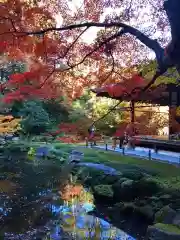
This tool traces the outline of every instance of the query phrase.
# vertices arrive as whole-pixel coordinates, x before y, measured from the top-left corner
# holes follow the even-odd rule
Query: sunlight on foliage
[[[20,125],[21,119],[19,118],[20,119],[15,118],[12,116],[8,116],[0,115],[0,133],[3,134],[10,133],[14,133],[21,129]]]

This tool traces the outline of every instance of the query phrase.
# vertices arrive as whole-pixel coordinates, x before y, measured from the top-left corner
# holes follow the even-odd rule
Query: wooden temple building
[[[131,123],[134,123],[135,119],[135,103],[143,103],[158,106],[168,106],[169,108],[169,135],[167,140],[162,140],[162,143],[159,145],[162,145],[161,149],[167,150],[171,150],[180,151],[180,85],[172,84],[161,84],[157,86],[154,86],[145,91],[140,94],[139,93],[135,99],[136,100],[132,100],[132,96],[125,94],[126,95],[120,94],[118,97],[118,93],[114,96],[108,92],[106,86],[101,88],[92,89],[92,93],[93,91],[95,93],[97,97],[105,97],[122,101],[128,102],[130,103]],[[115,83],[117,84],[113,84],[113,87],[118,89],[119,85],[123,84],[121,83]],[[172,140],[174,136],[176,136],[176,140]],[[178,134],[179,136],[179,142],[177,139]],[[154,144],[154,143],[151,138],[151,143]],[[157,140],[161,142],[161,139]],[[154,140],[155,141],[158,139]]]

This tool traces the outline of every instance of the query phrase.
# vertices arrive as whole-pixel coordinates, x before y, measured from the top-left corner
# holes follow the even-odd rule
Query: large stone
[[[143,178],[144,176],[145,175],[141,172],[137,170],[126,170],[121,173],[123,173],[123,177],[124,177],[134,180],[139,180]]]
[[[103,204],[109,203],[113,201],[113,197],[114,195],[113,190],[111,185],[98,185],[93,188],[94,196],[96,201],[101,203],[101,204],[105,203]]]
[[[152,207],[148,205],[147,205],[140,207],[136,207],[135,211],[147,220],[153,222],[154,218],[154,212]]]
[[[155,222],[157,223],[172,224],[174,219],[176,215],[176,211],[171,208],[168,205],[164,207],[158,211],[155,215]]]
[[[121,178],[116,182],[113,184],[113,187],[117,189],[117,190],[121,188],[121,184],[126,181],[129,180],[130,180],[130,179],[123,177]]]
[[[122,181],[121,186],[122,188],[131,187],[134,181],[132,180],[127,180],[123,182]]]
[[[180,240],[180,229],[172,225],[158,223],[153,226],[149,226],[147,231],[146,240]]]
[[[178,212],[173,220],[173,224],[180,228],[180,212]]]
[[[134,204],[135,203],[130,202],[126,203],[128,202],[122,203],[124,202],[119,202],[121,203],[118,203],[114,205],[116,210],[116,212],[120,212],[126,214],[131,214],[135,211],[136,207]]]
[[[137,195],[137,196],[141,197],[140,196],[146,197],[144,196],[152,196],[156,194],[160,189],[160,188],[157,183],[150,179],[142,178],[144,179],[142,179],[138,181],[134,181],[133,186],[134,191],[136,191]]]

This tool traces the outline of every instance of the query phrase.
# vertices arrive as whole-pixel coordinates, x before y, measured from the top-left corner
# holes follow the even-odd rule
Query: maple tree
[[[123,86],[120,87],[118,91],[130,90],[127,95],[133,95],[132,98],[136,98],[142,91],[146,91],[162,74],[166,73],[168,69],[174,67],[179,71],[180,60],[179,57],[179,40],[180,32],[178,26],[179,18],[178,11],[180,8],[180,4],[178,0],[165,0],[167,1],[150,0],[126,1],[128,0],[99,1],[85,0],[78,3],[73,1],[71,2],[64,0],[58,1],[54,0],[51,4],[46,0],[40,1],[35,1],[5,0],[1,2],[0,33],[0,48],[1,56],[10,60],[23,61],[27,66],[27,70],[25,73],[13,74],[7,82],[1,85],[1,89],[5,93],[4,102],[10,103],[16,100],[23,100],[27,98],[38,97],[44,99],[51,99],[64,95],[71,99],[75,99],[81,95],[85,87],[96,86],[100,86],[106,83],[123,82]],[[157,64],[154,72],[150,79],[143,81],[142,77],[138,75],[139,65],[150,61],[154,56]],[[109,88],[109,93],[114,94],[113,89]],[[91,32],[94,28],[94,37],[91,37]],[[138,85],[136,91],[131,86]]]
[[[126,0],[118,1],[99,1],[85,0],[80,4],[70,3],[66,0],[54,1],[50,4],[45,0],[40,2],[34,1],[5,0],[1,2],[1,13],[0,24],[1,28],[0,37],[0,50],[2,54],[6,54],[9,59],[23,60],[27,62],[30,74],[37,73],[33,77],[37,88],[45,88],[47,94],[47,84],[58,82],[61,87],[60,94],[65,94],[74,99],[82,93],[84,86],[89,86],[105,82],[110,78],[116,76],[117,79],[122,79],[118,74],[120,66],[135,66],[143,61],[147,61],[151,49],[155,54],[158,65],[156,73],[149,83],[145,86],[143,90],[147,89],[156,79],[170,67],[175,66],[179,70],[179,60],[178,56],[179,43],[178,12],[180,5],[178,0],[158,1],[157,0],[135,1],[130,2]],[[97,36],[88,44],[83,40],[83,36],[94,27],[97,29]],[[165,52],[162,46],[166,46],[169,40],[170,35],[168,19],[169,20],[171,29],[172,41],[168,45]],[[25,91],[23,87],[17,90],[19,94],[23,91],[27,92],[27,86]],[[154,34],[160,33],[158,39],[154,39]],[[59,18],[59,27],[56,23]],[[29,87],[29,92],[34,91]],[[36,91],[37,95],[42,93]],[[12,95],[8,96],[11,100]],[[21,75],[18,80],[22,79]],[[152,23],[144,25],[148,22]]]

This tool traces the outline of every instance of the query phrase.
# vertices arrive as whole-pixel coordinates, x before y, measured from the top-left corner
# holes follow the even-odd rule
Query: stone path
[[[180,153],[165,151],[158,151],[158,153],[154,153],[156,152],[152,149],[140,147],[136,147],[135,149],[125,149],[125,155],[131,156],[135,156],[137,157],[149,159],[149,150],[151,150],[151,159],[154,160],[158,160],[166,162],[173,164],[180,164]],[[114,150],[109,144],[108,146],[108,150],[111,151],[117,152],[122,154],[123,152],[123,150],[119,148],[117,148]],[[93,146],[93,148],[103,149],[107,149],[106,148],[105,146]]]
[[[76,165],[80,166],[84,166],[88,167],[93,168],[104,171],[105,174],[116,175],[118,175],[118,171],[115,169],[110,167],[103,164],[95,163],[88,162],[84,162],[76,164]]]

